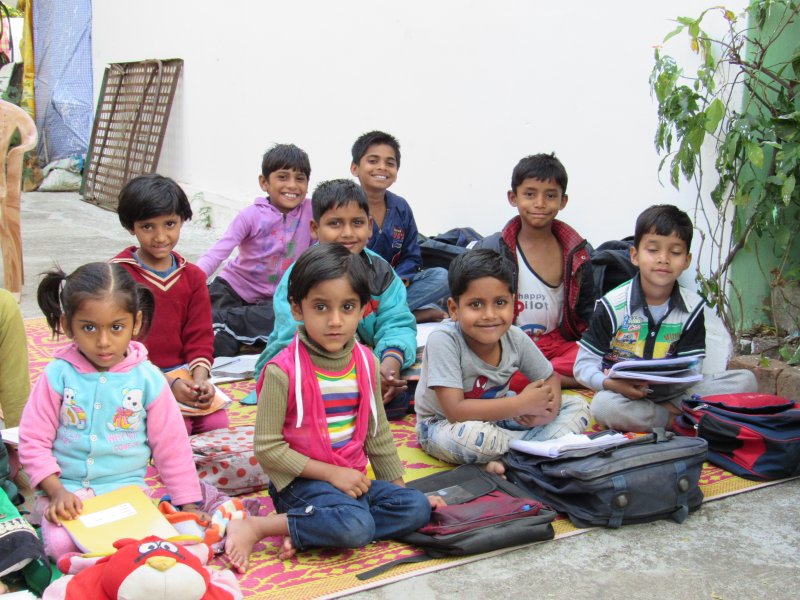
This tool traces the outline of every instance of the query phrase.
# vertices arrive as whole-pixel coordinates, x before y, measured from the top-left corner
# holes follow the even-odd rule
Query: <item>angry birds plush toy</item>
[[[151,535],[141,540],[123,539],[114,543],[117,552],[101,560],[75,575],[68,575],[57,580],[44,591],[43,600],[84,600],[88,598],[103,600],[236,600],[243,598],[234,574],[226,570],[214,570],[204,567],[198,558],[179,545]]]

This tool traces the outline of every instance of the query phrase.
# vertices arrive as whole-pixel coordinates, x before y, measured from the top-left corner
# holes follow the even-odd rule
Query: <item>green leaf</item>
[[[705,112],[705,122],[704,126],[706,131],[713,134],[717,129],[725,113],[725,107],[722,101],[717,97],[708,107]]]
[[[794,174],[787,177],[782,186],[781,193],[782,199],[785,205],[789,205],[791,201],[791,196],[795,188],[796,181]]]
[[[691,129],[686,136],[686,139],[693,154],[699,154],[706,132],[704,128],[698,126]],[[692,161],[694,161],[694,157],[692,157]]]
[[[762,148],[756,143],[751,142],[747,144],[746,149],[747,157],[749,161],[754,167],[759,169],[763,167],[764,159],[764,153]]]
[[[791,236],[792,232],[788,227],[782,227],[784,228],[779,228],[773,232],[775,245],[779,248],[788,247],[791,240]]]
[[[663,42],[665,44],[668,40],[682,32],[685,27],[684,25],[679,25],[678,27],[664,37]]]

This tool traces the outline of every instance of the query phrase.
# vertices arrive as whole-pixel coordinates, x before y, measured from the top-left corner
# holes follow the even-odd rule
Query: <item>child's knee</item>
[[[620,414],[623,396],[612,392],[602,391],[595,394],[590,405],[590,412],[593,419],[597,422],[608,427],[613,427],[616,421],[616,417]]]
[[[449,439],[443,444],[445,452],[449,452],[458,460],[452,461],[458,464],[469,463],[485,464],[500,457],[508,451],[510,439],[507,433],[503,432],[500,428],[488,423],[480,421],[469,421],[451,424],[445,433]]]
[[[65,528],[53,525],[46,527],[43,520],[42,540],[46,555],[56,561],[61,557],[69,553],[79,552],[79,550],[67,532]]]
[[[368,511],[356,511],[341,509],[336,509],[341,513],[340,518],[340,531],[341,541],[339,546],[345,548],[360,548],[366,546],[374,540],[375,536],[375,525],[374,520]]]

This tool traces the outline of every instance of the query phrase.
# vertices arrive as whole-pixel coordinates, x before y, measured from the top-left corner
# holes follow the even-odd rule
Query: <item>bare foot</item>
[[[436,322],[440,322],[449,315],[441,310],[433,308],[428,308],[426,309],[420,309],[413,312],[417,323]]]
[[[249,567],[249,557],[255,544],[259,541],[260,537],[258,535],[246,520],[233,519],[227,525],[225,544],[225,554],[235,569],[240,573],[245,573]]]
[[[480,466],[484,471],[498,475],[505,478],[505,466],[499,461],[492,461]]]
[[[281,560],[286,560],[292,558],[296,554],[296,550],[293,544],[290,536],[284,536],[283,540],[278,553],[278,558]]]
[[[0,595],[5,594],[8,590],[8,589],[2,581],[0,581]]]

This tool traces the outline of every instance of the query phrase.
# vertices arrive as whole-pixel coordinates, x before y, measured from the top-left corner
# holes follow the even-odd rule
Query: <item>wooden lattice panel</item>
[[[118,195],[123,186],[135,176],[156,172],[170,112],[183,62],[182,58],[111,64],[106,68],[95,117],[88,156],[81,189],[84,200],[116,211]]]

